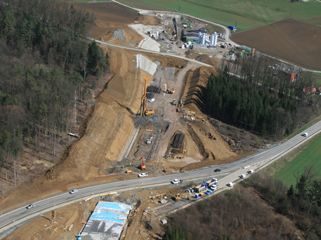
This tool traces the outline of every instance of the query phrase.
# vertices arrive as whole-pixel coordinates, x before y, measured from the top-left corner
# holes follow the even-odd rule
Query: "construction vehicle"
[[[142,163],[140,166],[141,170],[145,170],[146,168],[144,157],[141,157]]]
[[[150,137],[150,138],[146,140],[146,144],[151,144],[153,139],[153,137]]]
[[[177,37],[177,34],[174,34],[172,38],[171,37],[170,41],[175,41]]]
[[[167,93],[170,94],[176,93],[175,92],[175,90],[173,89],[167,89]]]
[[[182,199],[182,197],[186,197],[189,201],[190,197],[190,193],[184,193],[180,194],[182,193],[177,193],[175,197],[174,196],[175,201],[183,200]]]
[[[126,173],[132,173],[132,170],[127,170]]]
[[[140,115],[143,116],[143,115],[145,116],[156,113],[153,111],[155,110],[149,110],[147,104],[146,95],[147,83],[147,79],[145,76],[144,80],[145,78],[144,90],[143,95],[141,101]]]

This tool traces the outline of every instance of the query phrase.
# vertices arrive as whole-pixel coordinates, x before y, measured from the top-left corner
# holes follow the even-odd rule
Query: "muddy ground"
[[[131,112],[138,112],[143,91],[143,78],[148,77],[148,84],[153,82],[152,76],[136,68],[136,52],[119,49],[104,47],[104,51],[109,53],[111,77],[101,80],[105,83],[101,93],[90,100],[95,102],[86,120],[82,124],[80,133],[82,137],[71,145],[56,165],[48,169],[44,174],[25,184],[19,186],[1,198],[1,209],[4,211],[52,194],[67,191],[71,189],[98,183],[115,181],[137,177],[140,156],[149,151],[145,143],[146,137],[153,135],[160,134],[160,138],[169,141],[160,141],[157,151],[147,163],[147,168],[151,176],[160,175],[163,168],[169,172],[180,170],[189,170],[213,164],[222,164],[236,160],[260,147],[250,143],[253,139],[247,138],[243,130],[242,148],[236,146],[233,135],[238,130],[226,128],[224,133],[208,118],[200,110],[201,103],[197,93],[198,89],[206,84],[206,80],[211,73],[215,72],[215,68],[199,68],[184,61],[154,54],[145,54],[152,60],[158,62],[160,67],[169,67],[174,68],[173,85],[176,89],[176,93],[172,95],[161,93],[156,97],[158,103],[154,103],[155,110],[160,111],[161,103],[164,103],[163,108],[164,119],[171,119],[172,123],[169,132],[159,133],[160,128],[154,125],[148,125],[142,128],[137,138],[141,142],[136,144],[130,156],[131,162],[121,162],[122,151],[135,131],[134,116]],[[142,38],[126,25],[138,21],[142,23],[155,24],[159,23],[158,19],[138,16],[135,12],[111,3],[94,3],[74,6],[97,13],[92,36],[102,40],[123,45],[137,45]],[[24,239],[68,239],[81,229],[84,220],[87,216],[84,212],[88,213],[96,202],[76,204],[63,209],[58,213],[63,217],[49,227],[47,216],[39,218],[23,226],[9,235],[7,239],[20,239],[22,231]],[[173,135],[178,130],[185,134],[185,146],[184,158],[178,158],[182,153],[177,154],[165,159],[164,154],[168,148]],[[176,106],[169,104],[175,98],[184,100],[183,108],[187,111],[193,111],[194,121],[191,117],[185,118],[183,113],[176,112]],[[125,32],[126,41],[122,42],[112,37],[112,32],[119,27]],[[133,235],[140,233],[137,229],[146,227],[141,221],[132,223],[140,228],[129,228]],[[134,174],[125,175],[125,170],[130,167],[134,169]],[[146,149],[137,154],[137,145],[141,145]],[[216,64],[215,60],[203,57],[209,63]],[[215,136],[215,140],[208,137],[210,132]],[[70,231],[66,230],[71,224],[75,224]],[[146,239],[144,234],[140,239]],[[142,198],[147,197],[143,193]],[[18,196],[24,196],[23,200]]]
[[[300,65],[310,69],[321,70],[321,64],[320,60],[321,50],[321,27],[318,27],[290,19],[286,19],[263,27],[239,33],[233,34],[232,39],[237,43],[256,48],[258,50],[277,57]]]

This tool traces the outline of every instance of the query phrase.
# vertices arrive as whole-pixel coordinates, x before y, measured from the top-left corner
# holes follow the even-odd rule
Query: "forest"
[[[288,189],[280,180],[258,174],[256,174],[247,179],[230,191],[226,191],[193,205],[170,216],[170,225],[167,229],[163,239],[168,240],[181,240],[204,239],[214,240],[253,239],[271,240],[282,239],[305,239],[316,240],[321,238],[321,194],[321,179],[315,178],[312,168],[307,168],[303,174],[297,177],[296,184]]]
[[[218,75],[211,75],[208,80],[207,85],[203,92],[204,111],[213,117],[222,121],[253,132],[262,136],[279,139],[290,134],[297,128],[316,116],[319,112],[318,98],[310,97],[304,94],[303,89],[312,85],[313,81],[311,74],[304,72],[298,73],[296,80],[291,82],[289,74],[281,74],[281,71],[275,70],[273,63],[263,56],[250,58],[241,56],[241,60],[236,60],[235,64],[226,63],[223,67]]]
[[[94,79],[107,72],[109,67],[109,59],[108,54],[105,55],[95,42],[89,42],[83,37],[89,34],[95,17],[87,12],[76,10],[72,5],[54,0],[11,0],[0,2],[0,131],[0,178],[10,182],[15,185],[19,182],[21,172],[19,168],[24,152],[24,148],[28,148],[35,152],[41,151],[45,144],[52,156],[56,156],[56,146],[61,139],[61,135],[66,135],[72,127],[72,120],[74,108],[77,101],[81,101],[85,96],[88,88],[94,88],[96,83]],[[0,194],[3,193],[1,187]]]

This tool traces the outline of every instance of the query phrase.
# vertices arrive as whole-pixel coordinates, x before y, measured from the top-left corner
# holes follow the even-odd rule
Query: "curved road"
[[[216,173],[216,177],[220,178],[220,185],[222,190],[227,182],[234,182],[239,180],[238,176],[246,172],[247,167],[251,166],[251,169],[258,170],[270,164],[309,139],[321,131],[321,120],[306,130],[309,136],[305,137],[298,135],[278,146],[254,155],[249,156],[245,158],[229,164],[214,166],[187,172],[148,178],[140,178],[132,180],[127,180],[93,186],[80,189],[78,193],[74,194],[64,193],[34,202],[37,206],[27,211],[26,206],[21,207],[0,215],[0,235],[9,229],[19,226],[25,222],[53,209],[58,208],[71,203],[80,201],[97,194],[114,192],[118,192],[156,186],[166,185],[170,186],[170,181],[175,178],[182,179],[186,182],[199,179],[204,179],[213,177],[214,173],[213,171],[217,166],[222,170],[218,176]]]
[[[127,180],[116,182],[97,185],[80,189],[78,193],[74,194],[65,193],[59,194],[34,202],[37,206],[29,210],[24,206],[5,213],[0,213],[0,236],[9,229],[14,228],[44,213],[71,203],[80,201],[97,194],[109,193],[110,192],[130,190],[155,186],[167,185],[170,186],[170,180],[177,178],[186,181],[201,179],[211,178],[214,174],[213,170],[218,166],[212,166],[202,169],[186,172],[147,178],[142,178],[131,180]],[[221,188],[224,189],[227,182],[239,181],[238,176],[246,171],[246,168],[250,166],[253,170],[258,170],[270,164],[286,154],[318,133],[321,132],[321,120],[306,130],[310,135],[306,138],[298,135],[280,145],[257,154],[252,155],[232,163],[219,166],[222,170],[220,174],[215,176],[221,177],[220,184]],[[120,47],[125,49],[159,54],[184,59],[205,66],[211,66],[206,64],[190,59],[175,55],[134,48]],[[120,46],[109,44],[96,40],[98,43],[119,48]],[[229,30],[223,26],[222,26],[229,34]]]

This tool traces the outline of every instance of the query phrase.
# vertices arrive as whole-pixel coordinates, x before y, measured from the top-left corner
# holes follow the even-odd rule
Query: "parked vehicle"
[[[30,204],[25,208],[30,209],[35,207],[35,204]]]
[[[215,172],[220,172],[221,170],[222,169],[218,169],[218,168],[213,171]]]
[[[213,191],[209,189],[209,190],[206,191],[205,194],[208,195],[212,193],[213,193]]]
[[[71,190],[69,193],[72,194],[77,193],[79,191],[76,189]]]
[[[219,187],[217,185],[213,185],[209,187],[211,188],[210,189],[213,191],[217,189]]]
[[[144,172],[145,173],[142,173],[138,174],[138,177],[147,177],[148,175],[148,174]]]

